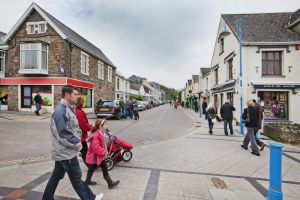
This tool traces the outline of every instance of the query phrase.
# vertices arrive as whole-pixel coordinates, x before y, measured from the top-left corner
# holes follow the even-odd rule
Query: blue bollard
[[[283,194],[281,189],[282,181],[282,150],[283,146],[280,144],[275,143],[271,143],[270,146],[270,170],[269,185],[268,200],[282,200],[283,198]]]

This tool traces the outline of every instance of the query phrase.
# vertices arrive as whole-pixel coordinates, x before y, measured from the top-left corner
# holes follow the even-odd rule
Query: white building
[[[122,96],[123,98],[124,99],[129,99],[130,95],[130,84],[129,80],[124,77],[118,70],[116,73],[116,90],[115,90],[116,92],[115,99],[121,99]]]
[[[232,101],[237,110],[234,114],[234,117],[239,123],[240,119],[240,97],[242,96],[244,109],[247,100],[256,99],[261,100],[265,110],[265,118],[268,120],[276,120],[291,121],[300,123],[300,107],[297,105],[300,100],[300,82],[299,78],[300,74],[300,10],[293,13],[272,13],[250,14],[230,14],[222,15],[219,24],[211,65],[211,76],[212,81],[211,96],[218,110],[226,98]],[[240,40],[237,23],[240,18],[242,25],[242,53],[240,57]],[[240,91],[240,60],[242,65],[242,88]]]

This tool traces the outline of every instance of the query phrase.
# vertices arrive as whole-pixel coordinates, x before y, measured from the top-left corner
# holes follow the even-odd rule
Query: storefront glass
[[[34,98],[38,91],[40,91],[40,94],[42,98],[42,106],[52,106],[53,102],[52,103],[53,97],[51,86],[32,86],[32,102],[34,105]]]
[[[0,86],[0,100],[2,105],[7,105],[8,101],[8,86]]]
[[[258,100],[260,100],[262,105],[264,109],[264,115],[265,119],[282,120],[288,120],[288,92],[274,91],[259,91],[258,94]]]
[[[76,88],[81,96],[83,97],[84,101],[84,108],[91,108],[92,106],[92,91],[91,89],[83,88]]]

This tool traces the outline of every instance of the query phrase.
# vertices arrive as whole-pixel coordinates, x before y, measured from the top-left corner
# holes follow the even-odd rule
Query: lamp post
[[[240,68],[239,81],[240,93],[239,91],[240,99],[240,133],[243,134],[244,134],[244,124],[242,122],[243,104],[243,79],[242,74],[243,76],[242,59],[242,19],[240,18],[237,23],[238,32],[239,36],[239,40],[240,58]]]

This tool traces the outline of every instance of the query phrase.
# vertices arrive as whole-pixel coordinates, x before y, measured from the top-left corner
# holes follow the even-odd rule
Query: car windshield
[[[101,106],[110,107],[114,105],[113,102],[109,101],[107,102],[101,102]]]

